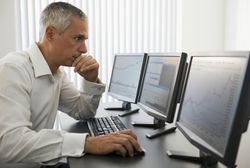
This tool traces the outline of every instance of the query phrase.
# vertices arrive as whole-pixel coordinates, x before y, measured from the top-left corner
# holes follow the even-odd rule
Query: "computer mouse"
[[[134,150],[134,155],[132,156],[144,156],[146,151],[143,147],[142,150],[143,151],[140,151]],[[114,152],[110,153],[110,155],[112,155],[123,156],[118,152]],[[125,157],[129,157],[129,155],[128,155]]]
[[[143,151],[138,151],[134,150],[134,156],[144,156],[146,151],[143,147],[142,150]]]

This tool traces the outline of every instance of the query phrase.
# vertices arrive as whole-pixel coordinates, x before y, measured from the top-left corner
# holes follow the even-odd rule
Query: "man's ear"
[[[57,32],[55,28],[56,27],[51,26],[47,26],[45,32],[45,36],[48,41],[50,41],[54,39]]]

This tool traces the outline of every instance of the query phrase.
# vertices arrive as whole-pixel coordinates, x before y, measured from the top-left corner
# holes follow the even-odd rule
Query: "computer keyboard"
[[[118,117],[119,116],[108,116],[106,117],[92,118],[87,121],[88,126],[90,131],[90,134],[93,136],[105,135],[110,133],[127,129],[126,127]]]

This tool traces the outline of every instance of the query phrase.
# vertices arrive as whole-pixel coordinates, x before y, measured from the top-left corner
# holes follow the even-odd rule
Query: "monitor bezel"
[[[131,103],[137,104],[135,103],[137,103],[140,91],[141,83],[143,77],[144,69],[145,64],[147,56],[147,53],[116,53],[114,57],[114,60],[112,65],[112,69],[111,73],[108,88],[108,92],[107,90],[108,95],[120,101]],[[135,56],[139,56],[143,57],[142,67],[141,67],[137,89],[135,98],[133,99],[132,99],[129,97],[124,96],[116,93],[111,90],[111,84],[113,76],[114,70],[115,62],[117,58],[117,57],[121,57],[123,56],[131,57]]]
[[[184,52],[171,52],[169,53],[148,53],[147,55],[147,59],[145,67],[145,71],[143,77],[140,93],[137,105],[146,113],[151,116],[159,120],[162,120],[166,122],[171,123],[173,122],[175,116],[175,112],[178,101],[178,96],[180,96],[182,89],[181,90],[186,70],[185,69],[185,65],[187,65],[187,54]],[[174,81],[172,85],[171,93],[171,100],[170,98],[168,102],[165,103],[168,103],[168,107],[167,111],[163,114],[152,108],[148,106],[141,102],[140,103],[141,94],[146,73],[149,59],[151,58],[149,57],[176,57],[180,58],[177,67],[177,72]]]
[[[245,51],[239,52],[232,52],[210,53],[195,53],[191,55],[188,69],[183,92],[181,99],[181,102],[177,118],[176,126],[189,141],[189,142],[195,146],[200,150],[207,153],[213,157],[218,161],[228,166],[234,166],[236,159],[239,146],[242,133],[247,130],[250,106],[247,100],[245,100],[246,97],[250,97],[250,88],[248,87],[250,84],[250,73],[246,73],[250,71],[249,52]],[[242,57],[246,59],[246,63],[245,70],[242,82],[242,87],[239,96],[239,101],[238,99],[239,104],[237,105],[236,110],[235,118],[232,124],[232,128],[229,136],[229,140],[226,146],[225,153],[224,155],[220,153],[215,149],[204,142],[202,142],[202,139],[190,130],[183,124],[179,120],[181,115],[182,105],[183,100],[185,96],[185,92],[188,81],[190,71],[194,57]]]

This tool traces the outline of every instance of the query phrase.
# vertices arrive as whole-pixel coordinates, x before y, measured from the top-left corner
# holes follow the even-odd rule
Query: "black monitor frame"
[[[118,53],[116,54],[115,55],[110,80],[108,90],[108,95],[120,101],[122,101],[122,106],[120,107],[107,107],[105,108],[106,110],[125,111],[124,113],[119,115],[119,116],[123,116],[131,114],[135,112],[137,112],[139,111],[138,107],[137,109],[131,109],[131,103],[136,104],[138,100],[140,90],[141,86],[142,76],[143,78],[144,68],[145,64],[147,55],[146,53]],[[114,75],[114,72],[116,60],[120,58],[121,57],[127,57],[127,58],[131,57],[132,60],[134,56],[138,57],[138,56],[142,57],[142,63],[138,80],[138,84],[137,86],[136,93],[135,97],[131,98],[132,97],[127,97],[124,95],[116,93],[112,90],[111,86]],[[125,76],[120,77],[123,78],[127,78],[127,80],[130,80],[130,75],[132,74],[128,74]]]
[[[169,156],[179,159],[185,159],[194,161],[198,161],[205,165],[214,165],[218,161],[229,167],[235,167],[235,163],[242,133],[246,131],[248,126],[248,120],[250,108],[250,102],[249,104],[250,96],[250,69],[249,52],[245,52],[234,52],[212,53],[198,53],[192,54],[190,61],[188,70],[187,77],[184,87],[184,92],[181,99],[181,105],[179,111],[176,126],[190,142],[200,150],[200,157],[191,157],[183,155],[175,154],[174,152],[168,151]],[[209,142],[203,142],[202,138],[197,135],[181,122],[180,123],[180,118],[182,114],[182,106],[184,102],[185,95],[185,91],[188,84],[189,80],[190,71],[192,66],[192,60],[197,57],[221,57],[225,58],[230,57],[241,57],[246,59],[245,69],[241,83],[241,92],[236,96],[239,96],[238,103],[236,107],[236,111],[232,123],[232,125],[226,145],[224,154],[219,153],[217,150],[210,145],[205,144]],[[211,82],[216,82],[215,80]]]
[[[154,120],[153,123],[146,123],[135,121],[131,122],[135,126],[149,127],[156,128],[156,130],[150,133],[147,133],[146,136],[148,138],[154,138],[160,135],[161,135],[175,131],[176,127],[175,125],[171,125],[165,126],[167,121],[167,123],[173,123],[175,115],[176,108],[181,96],[182,92],[182,88],[184,81],[185,76],[186,74],[187,64],[186,59],[187,61],[187,54],[183,52],[173,52],[169,53],[148,53],[147,60],[147,66],[145,67],[145,71],[142,84],[141,91],[138,102],[138,106],[145,112],[149,115],[153,117]],[[179,61],[176,70],[172,85],[170,91],[169,98],[167,104],[167,110],[164,112],[165,114],[160,113],[158,110],[148,106],[140,101],[141,96],[143,89],[143,85],[146,75],[147,68],[149,60],[154,57],[160,57],[179,58]]]

